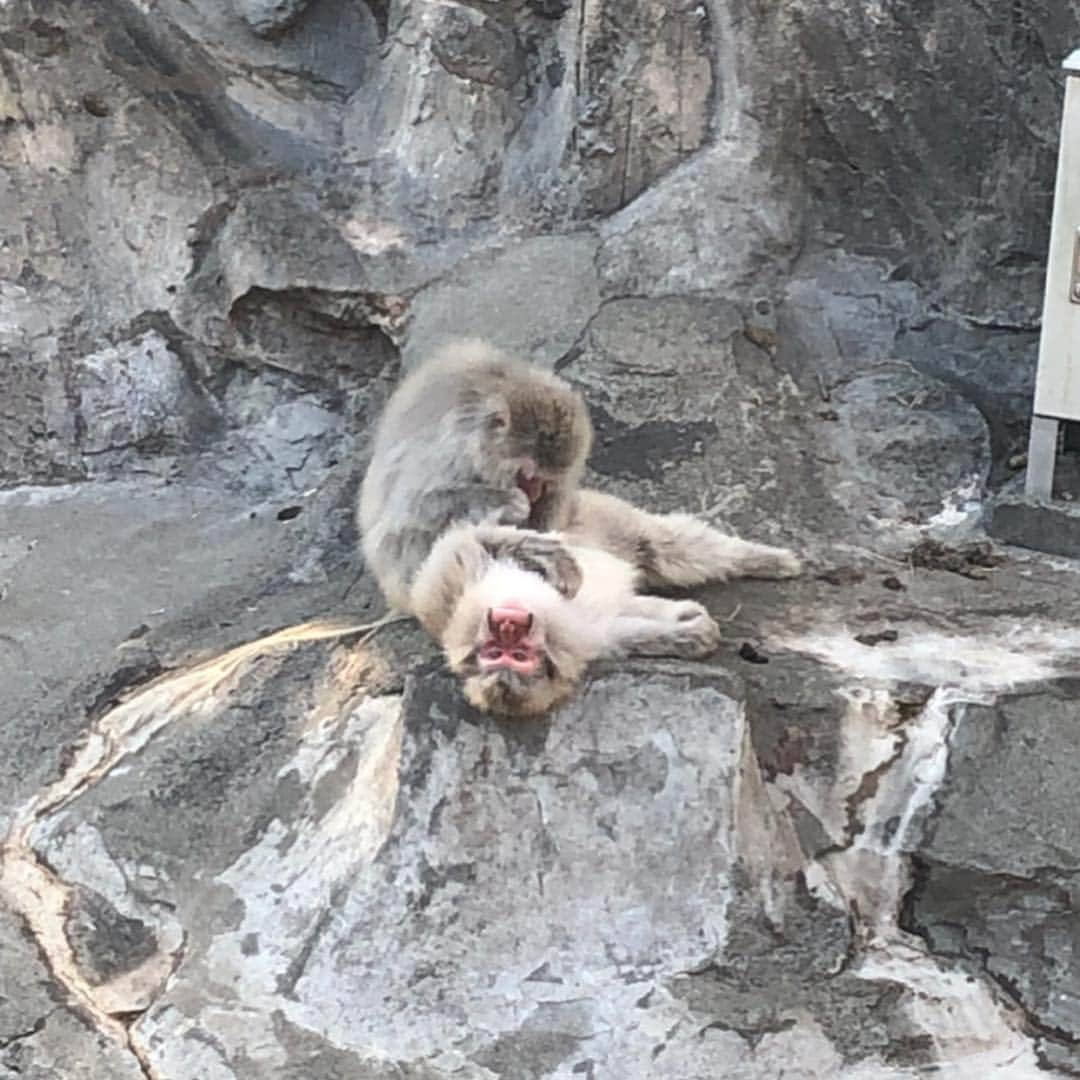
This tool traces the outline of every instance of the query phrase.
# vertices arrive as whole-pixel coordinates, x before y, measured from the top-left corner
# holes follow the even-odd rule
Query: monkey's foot
[[[746,576],[774,579],[781,579],[799,576],[803,570],[801,560],[789,549],[760,546],[759,552],[753,560],[753,568],[745,571]]]
[[[675,610],[676,622],[670,634],[670,639],[673,655],[689,658],[699,658],[710,654],[715,651],[720,642],[721,633],[718,625],[702,605],[694,601],[678,601]]]
[[[506,493],[506,504],[493,514],[487,523],[515,527],[525,527],[528,523],[532,509],[532,505],[527,494],[519,488],[515,488]]]
[[[719,536],[709,577],[713,580],[725,580],[732,577],[745,577],[769,579],[780,579],[794,577],[802,572],[802,564],[798,557],[789,549],[766,545],[727,536]]]

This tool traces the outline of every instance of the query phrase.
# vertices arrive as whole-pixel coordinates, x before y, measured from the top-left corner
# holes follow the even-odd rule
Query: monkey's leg
[[[715,650],[720,640],[720,629],[703,606],[693,601],[668,600],[655,597],[637,596],[620,613],[614,621],[613,640],[614,652],[627,655],[666,656],[699,658],[709,654]]]
[[[535,532],[506,527],[481,526],[476,531],[477,539],[493,559],[507,559],[543,578],[565,597],[572,598],[579,591],[582,581],[582,572],[576,560],[558,535]]]
[[[657,584],[692,586],[709,581],[723,581],[735,577],[784,578],[795,576],[801,572],[801,562],[790,550],[748,541],[725,534],[689,515],[674,514],[663,516],[649,515],[648,527],[641,530],[638,543],[639,565],[648,580]]]
[[[801,562],[791,551],[730,536],[687,514],[658,515],[641,510],[622,500],[603,493],[582,490],[578,494],[569,535],[601,546],[633,563],[652,585],[694,586],[709,581],[723,581],[733,577],[787,578],[801,573]]]

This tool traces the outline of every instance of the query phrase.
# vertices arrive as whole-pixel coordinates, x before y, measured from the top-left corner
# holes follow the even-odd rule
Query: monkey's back
[[[410,582],[440,535],[455,523],[480,521],[488,511],[469,495],[482,485],[514,490],[516,466],[500,460],[492,448],[492,414],[508,409],[510,400],[533,400],[572,416],[585,426],[584,446],[592,434],[581,400],[562,379],[502,355],[481,342],[462,342],[442,351],[407,377],[389,401],[375,432],[371,459],[361,490],[357,517],[365,560],[390,604],[407,611]]]

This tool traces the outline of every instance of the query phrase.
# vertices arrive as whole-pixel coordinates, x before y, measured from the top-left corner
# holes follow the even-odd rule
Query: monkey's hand
[[[568,599],[576,595],[582,584],[582,570],[570,551],[558,536],[511,529],[490,529],[483,531],[482,544],[493,558],[509,559],[525,569],[538,574]]]
[[[720,643],[720,628],[701,604],[690,600],[675,600],[646,596],[636,596],[626,606],[615,621],[610,649],[616,654],[697,658],[709,655]]]
[[[720,642],[720,628],[702,605],[694,601],[676,601],[676,606],[674,610],[676,621],[670,632],[670,638],[675,654],[692,658],[704,657],[714,652]]]
[[[487,520],[491,524],[518,527],[523,527],[528,525],[532,508],[529,498],[525,491],[516,487],[511,490],[501,494],[505,494],[505,503],[493,511]]]
[[[531,508],[527,494],[517,487],[502,487],[480,482],[437,487],[427,490],[416,511],[421,520],[410,524],[418,524],[440,536],[446,529],[460,524],[521,526],[528,521]]]

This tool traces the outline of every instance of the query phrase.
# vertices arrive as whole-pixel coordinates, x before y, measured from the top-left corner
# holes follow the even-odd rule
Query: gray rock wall
[[[0,726],[0,1071],[47,1080],[320,1080],[324,1078],[827,1077],[1076,1073],[1080,1022],[1072,885],[1080,810],[1069,784],[1080,605],[1072,565],[978,546],[981,500],[1017,470],[1032,387],[1065,52],[1080,42],[1080,2],[972,4],[613,0],[10,0],[0,6]],[[382,610],[357,557],[351,509],[373,419],[399,376],[451,336],[481,336],[563,374],[586,394],[598,429],[589,481],[656,509],[689,509],[722,526],[808,554],[805,580],[704,590],[725,637],[714,661],[601,668],[579,699],[543,722],[501,726],[468,711],[416,630],[395,625],[369,643],[349,630]]]
[[[198,452],[243,424],[226,391],[249,370],[258,395],[272,372],[303,373],[348,421],[345,440],[365,424],[368,384],[401,347],[426,348],[455,327],[431,311],[452,281],[466,309],[479,255],[504,250],[498,275],[538,341],[554,336],[549,363],[569,352],[586,320],[610,297],[714,293],[731,302],[768,300],[776,360],[809,389],[898,357],[957,387],[994,425],[1001,462],[1017,447],[1039,307],[1061,83],[1056,65],[1080,22],[1076,6],[1013,5],[1008,12],[902,3],[827,11],[816,5],[501,4],[195,3],[61,5],[19,1],[4,10],[3,186],[8,219],[1,251],[4,350],[1,476],[5,483],[77,479],[110,469],[116,437],[139,458]],[[136,349],[152,327],[176,379],[141,371],[120,378],[133,429],[101,438],[90,356]],[[598,249],[548,247],[562,273],[552,280],[530,254],[531,238],[586,231]],[[470,319],[491,335],[515,320],[500,310]]]

